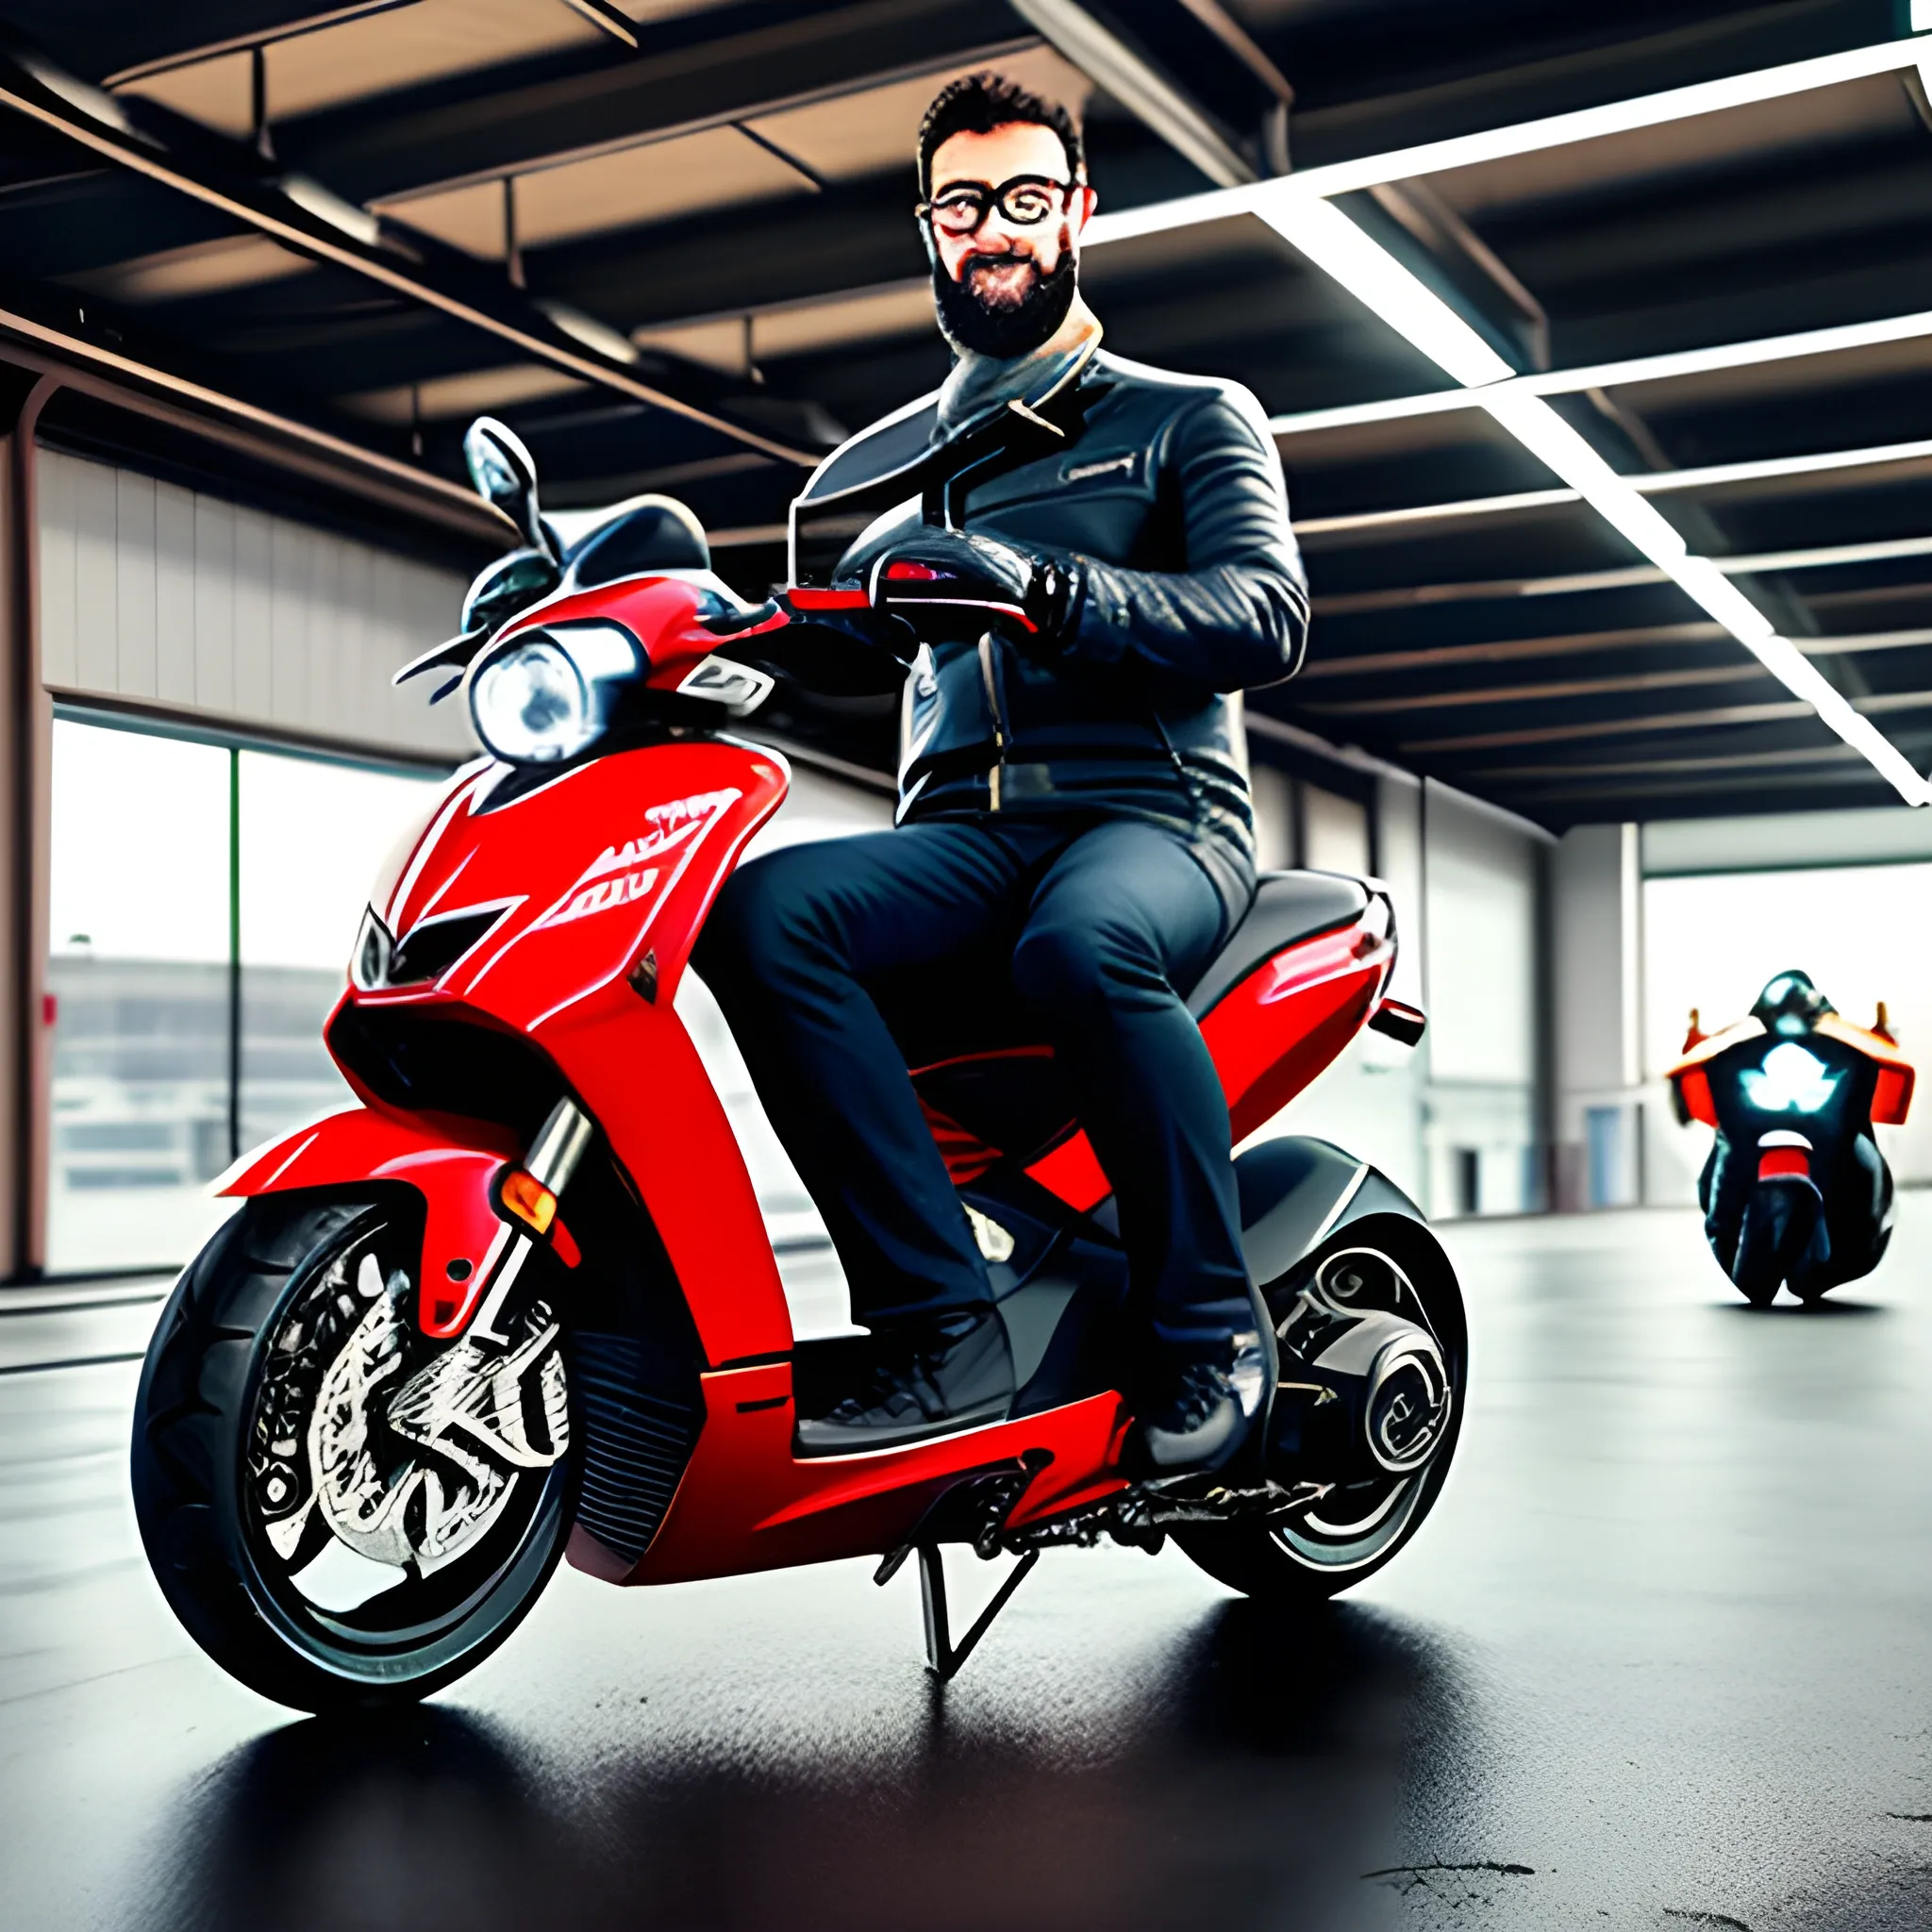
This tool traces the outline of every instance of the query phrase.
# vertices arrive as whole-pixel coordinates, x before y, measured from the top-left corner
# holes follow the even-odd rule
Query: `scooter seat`
[[[1053,1143],[1073,1125],[1073,1104],[1034,1015],[1011,986],[1010,950],[988,943],[924,969],[878,976],[867,985],[908,1067],[928,1110],[991,1148],[1024,1157]],[[1198,1020],[1267,959],[1290,945],[1358,918],[1369,904],[1363,882],[1342,874],[1301,871],[1264,874],[1246,915],[1188,993],[1189,1008]]]
[[[1197,1020],[1204,1017],[1226,993],[1273,955],[1303,940],[1355,921],[1368,908],[1368,891],[1360,879],[1343,874],[1311,871],[1263,873],[1249,910],[1189,993],[1188,1006]]]

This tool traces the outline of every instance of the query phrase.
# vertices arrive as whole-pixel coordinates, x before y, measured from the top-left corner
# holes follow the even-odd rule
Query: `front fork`
[[[519,1166],[505,1165],[492,1184],[493,1204],[503,1224],[474,1272],[474,1284],[451,1278],[460,1292],[454,1300],[424,1301],[423,1331],[435,1339],[454,1339],[467,1331],[477,1339],[502,1343],[508,1340],[496,1327],[512,1289],[533,1248],[541,1241],[555,1248],[566,1264],[574,1266],[579,1255],[558,1215],[558,1202],[590,1145],[595,1126],[591,1118],[567,1096],[556,1103]]]

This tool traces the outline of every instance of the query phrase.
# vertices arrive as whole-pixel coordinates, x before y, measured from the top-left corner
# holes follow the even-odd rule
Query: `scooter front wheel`
[[[431,1341],[413,1322],[421,1248],[418,1224],[400,1201],[294,1196],[248,1201],[177,1283],[148,1350],[135,1407],[130,1475],[139,1526],[155,1576],[187,1631],[227,1672],[267,1698],[310,1711],[418,1700],[470,1669],[504,1641],[541,1591],[568,1538],[575,1481],[566,1336],[537,1284],[499,1313],[493,1339]]]

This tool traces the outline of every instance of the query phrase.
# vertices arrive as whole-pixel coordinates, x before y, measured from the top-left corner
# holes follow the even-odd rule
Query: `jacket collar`
[[[1009,411],[1038,425],[1052,426],[1043,411],[1064,391],[1080,381],[1099,352],[1103,332],[1099,323],[1071,346],[1055,349],[1049,345],[1022,358],[995,358],[962,353],[938,396],[932,441],[934,445],[975,438]]]

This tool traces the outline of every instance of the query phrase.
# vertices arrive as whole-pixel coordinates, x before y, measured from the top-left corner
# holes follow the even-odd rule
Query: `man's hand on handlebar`
[[[974,640],[989,630],[1003,630],[1031,656],[1049,661],[1060,655],[1076,618],[1081,591],[1079,566],[1029,553],[982,535],[921,527],[891,545],[871,563],[863,584],[788,588],[756,609],[708,621],[706,628],[731,641],[731,655],[790,676],[808,689],[828,695],[855,695],[894,689],[924,641]]]
[[[1028,655],[1050,660],[1060,654],[1077,615],[1081,587],[1079,565],[1033,553],[981,534],[924,527],[895,542],[871,564],[865,587],[874,608],[902,614],[924,639],[974,639],[990,629],[1004,630]]]

